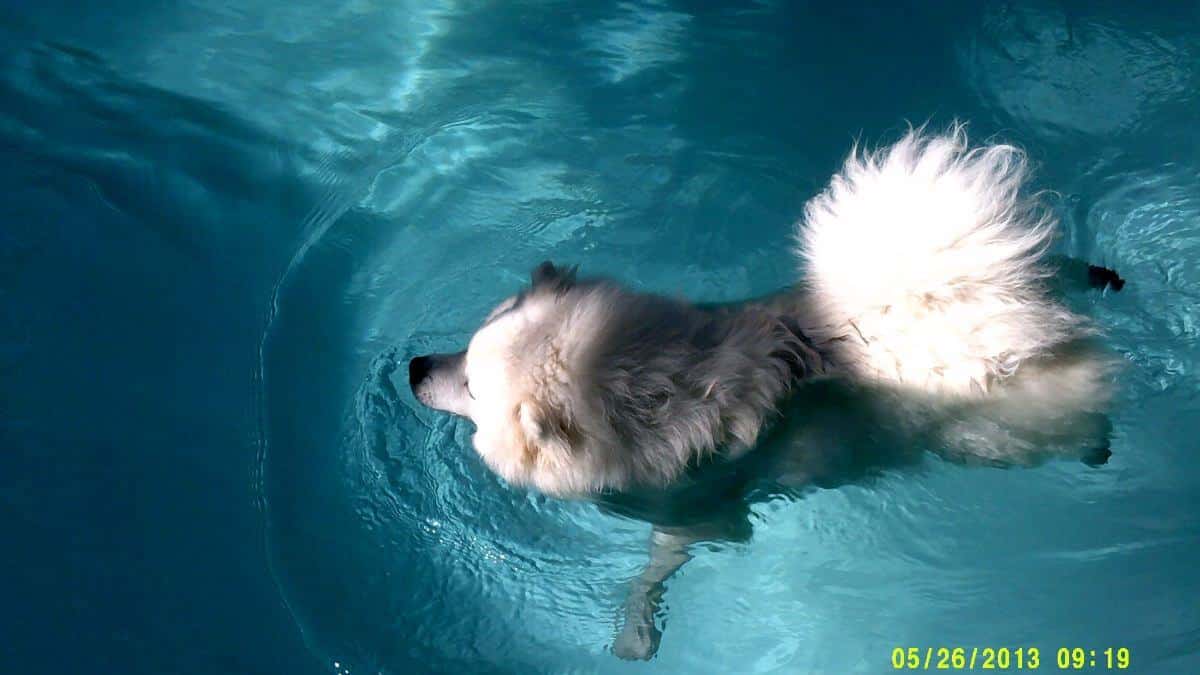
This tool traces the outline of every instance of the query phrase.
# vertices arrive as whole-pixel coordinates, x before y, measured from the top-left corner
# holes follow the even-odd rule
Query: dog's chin
[[[412,387],[412,393],[415,400],[423,406],[432,410],[465,418],[469,417],[471,401],[466,393],[449,386],[444,382],[432,379],[425,383]]]
[[[469,411],[466,405],[459,401],[447,401],[441,398],[434,396],[428,392],[416,391],[414,396],[418,402],[426,408],[441,413],[447,414],[464,419],[470,419]]]
[[[415,399],[428,408],[461,416],[465,416],[469,410],[470,399],[468,390],[465,385],[462,367],[464,351],[452,354],[434,354],[415,357],[409,362],[408,375],[410,389]]]

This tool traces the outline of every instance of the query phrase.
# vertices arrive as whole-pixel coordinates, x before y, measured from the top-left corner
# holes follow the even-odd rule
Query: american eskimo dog
[[[529,287],[497,304],[462,352],[415,357],[408,366],[412,392],[426,406],[469,418],[474,424],[473,446],[486,464],[511,484],[562,497],[632,494],[650,487],[670,491],[697,465],[738,462],[778,426],[818,426],[852,406],[829,405],[831,382],[843,384],[885,403],[893,428],[918,434],[946,453],[996,462],[1022,461],[1042,446],[1081,444],[1102,461],[1107,455],[1105,409],[1114,361],[1088,344],[1096,329],[1061,302],[1053,287],[1062,280],[1119,291],[1124,282],[1110,270],[1067,259],[1056,265],[1046,254],[1056,229],[1052,216],[1025,188],[1028,162],[1016,147],[1000,144],[971,148],[960,125],[941,135],[912,130],[891,146],[873,153],[854,149],[826,189],[809,201],[795,232],[801,275],[797,286],[766,297],[729,305],[702,305],[631,290],[609,280],[579,278],[574,270],[545,262],[532,271]],[[649,658],[658,645],[654,614],[663,581],[688,558],[687,543],[708,536],[699,530],[663,524],[654,531],[651,560],[632,594],[614,649],[622,657]],[[823,449],[795,443],[777,476],[812,480]],[[839,427],[851,434],[860,421]]]

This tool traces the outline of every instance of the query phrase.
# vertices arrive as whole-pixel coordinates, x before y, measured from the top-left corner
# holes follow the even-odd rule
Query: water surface
[[[969,10],[957,3],[848,8],[807,3],[313,1],[286,3],[188,0],[170,3],[8,5],[1,13],[0,173],[7,188],[0,230],[0,527],[4,542],[0,658],[20,672],[888,672],[894,646],[1039,646],[1048,665],[1057,647],[1130,647],[1137,672],[1188,673],[1200,670],[1200,477],[1197,462],[1200,259],[1200,14],[1195,10],[1084,3],[1016,2]],[[491,306],[545,257],[623,279],[636,287],[719,302],[772,291],[795,278],[788,237],[805,201],[823,185],[853,142],[894,139],[908,121],[941,123],[968,119],[975,139],[1004,138],[1027,148],[1064,226],[1060,251],[1115,266],[1130,282],[1123,292],[1078,301],[1108,330],[1107,342],[1128,362],[1114,414],[1113,459],[1099,470],[1068,460],[1019,469],[965,467],[927,454],[918,464],[882,469],[872,479],[753,503],[750,541],[703,547],[667,588],[668,622],[659,655],[650,665],[622,663],[608,652],[626,588],[645,560],[649,525],[581,503],[551,500],[502,485],[469,450],[469,425],[419,408],[392,369],[409,355],[459,346]]]

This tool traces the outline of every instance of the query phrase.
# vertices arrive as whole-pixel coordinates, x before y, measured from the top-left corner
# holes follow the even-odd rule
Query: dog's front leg
[[[623,625],[614,642],[613,651],[620,658],[648,660],[657,652],[662,632],[655,626],[655,616],[665,589],[664,582],[692,557],[686,548],[695,540],[689,537],[664,531],[656,527],[652,532],[649,562],[637,579],[635,579],[625,604]]]

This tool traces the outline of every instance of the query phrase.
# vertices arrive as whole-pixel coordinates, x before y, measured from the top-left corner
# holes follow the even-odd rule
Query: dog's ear
[[[542,284],[547,283],[557,278],[558,274],[558,270],[550,260],[545,260],[531,271],[531,285],[536,287]]]
[[[531,286],[535,288],[542,287],[553,287],[560,291],[568,288],[575,283],[577,267],[560,267],[548,260],[535,267],[531,273]]]
[[[517,407],[516,415],[519,426],[524,436],[527,456],[531,460],[545,464],[563,464],[568,461],[572,451],[572,447],[578,435],[566,412],[557,407],[534,401],[526,400]]]

